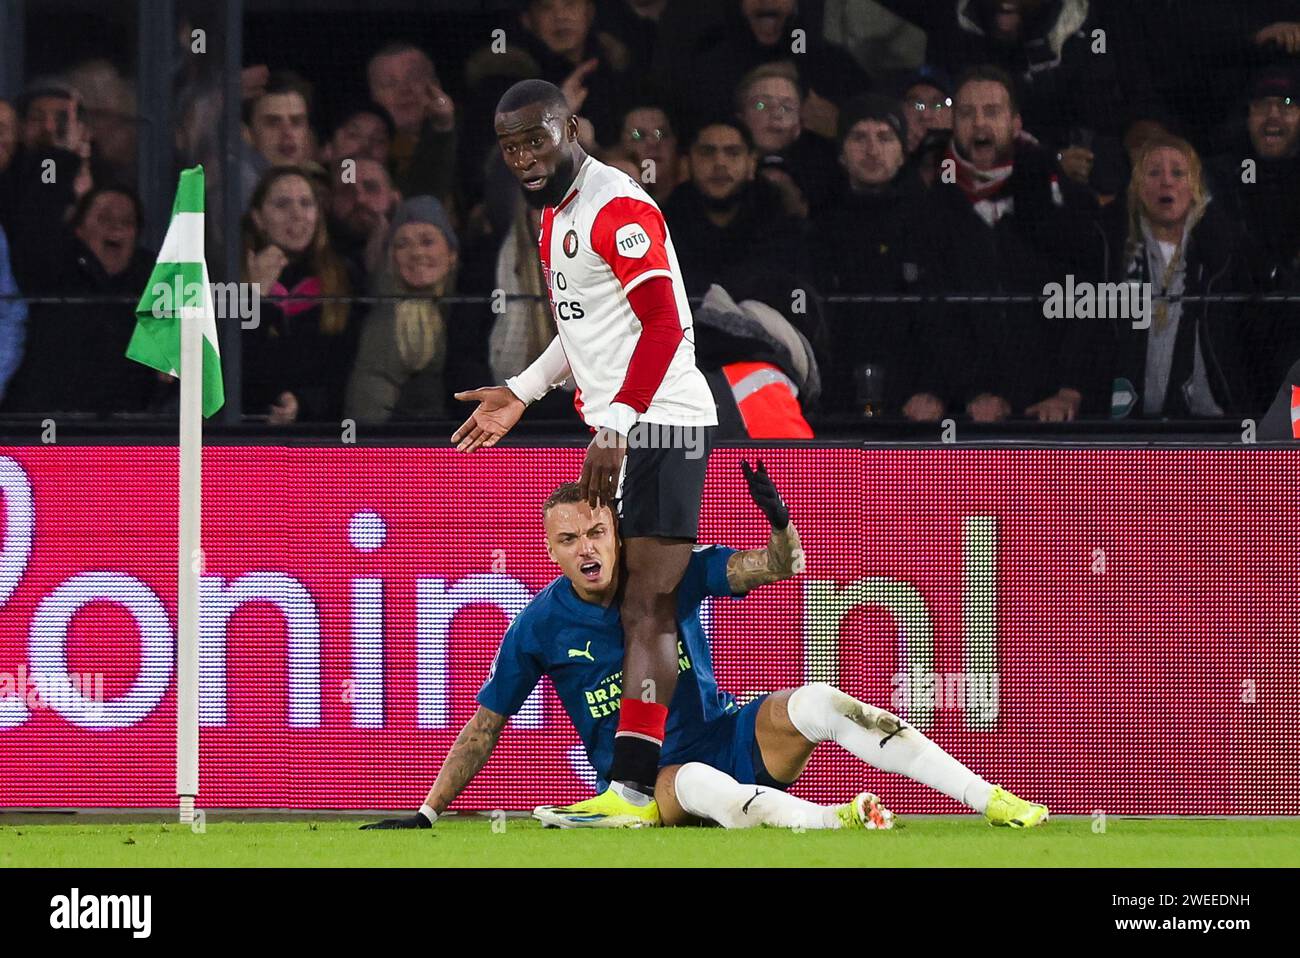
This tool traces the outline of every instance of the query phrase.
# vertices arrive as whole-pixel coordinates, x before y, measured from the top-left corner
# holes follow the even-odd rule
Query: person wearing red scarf
[[[1014,81],[997,67],[972,68],[956,85],[953,140],[941,159],[926,224],[932,235],[923,243],[922,283],[934,292],[966,296],[1019,297],[1040,295],[1046,283],[1061,282],[1067,273],[1091,278],[1103,263],[1101,237],[1092,224],[1098,210],[1092,195],[1063,177],[1055,160],[1022,126]],[[933,422],[962,411],[976,422],[996,422],[1018,414],[1042,419],[1041,399],[1055,392],[1062,347],[1058,330],[1052,328],[1038,303],[995,301],[987,303],[942,303],[927,312],[917,347],[924,354],[917,390],[902,407],[905,418]]]

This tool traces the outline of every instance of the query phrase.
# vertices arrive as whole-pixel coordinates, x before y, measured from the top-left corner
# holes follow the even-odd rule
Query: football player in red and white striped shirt
[[[620,607],[625,636],[623,693],[609,790],[570,809],[592,827],[637,827],[659,821],[653,797],[661,744],[678,673],[676,593],[696,540],[707,456],[717,418],[709,387],[695,364],[691,314],[680,269],[664,218],[654,201],[633,178],[587,155],[578,142],[578,121],[559,88],[542,80],[515,83],[498,104],[494,123],[503,159],[521,184],[528,203],[543,210],[539,250],[558,334],[540,358],[504,385],[456,394],[479,405],[452,438],[464,452],[494,445],[519,419],[527,405],[570,377],[576,380],[580,413],[596,434],[587,451],[580,484],[590,503],[616,502],[626,581]],[[583,573],[600,577],[599,565]]]

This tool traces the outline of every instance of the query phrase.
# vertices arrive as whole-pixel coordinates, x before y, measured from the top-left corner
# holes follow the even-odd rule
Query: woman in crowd
[[[416,196],[400,204],[389,229],[382,269],[374,284],[379,295],[407,295],[411,298],[377,303],[366,318],[356,363],[346,392],[345,415],[360,422],[384,422],[396,419],[434,419],[448,416],[452,392],[476,387],[491,379],[487,366],[488,310],[483,304],[451,305],[440,300],[455,293],[459,243],[444,207],[431,196]]]
[[[1125,234],[1111,237],[1107,282],[1150,284],[1150,312],[1143,318],[1075,319],[1071,323],[1064,360],[1068,386],[1028,410],[1045,420],[1073,419],[1077,415],[1187,419],[1232,416],[1252,412],[1259,403],[1253,392],[1259,381],[1247,372],[1247,361],[1259,340],[1251,308],[1232,302],[1182,302],[1181,297],[1249,292],[1250,283],[1237,226],[1207,194],[1200,158],[1189,142],[1163,132],[1148,139],[1136,152],[1127,195]]]
[[[145,412],[172,392],[156,373],[124,356],[136,323],[133,306],[117,302],[72,304],[48,304],[32,306],[21,365],[9,387],[4,409],[16,412],[78,412],[102,415],[125,412]],[[130,188],[106,185],[86,192],[75,205],[70,228],[30,274],[27,295],[60,295],[82,297],[139,297],[147,284],[154,259],[137,245],[142,222],[141,203]]]
[[[255,413],[267,409],[270,424],[281,425],[308,420],[327,421],[340,419],[344,385],[356,351],[357,325],[346,302],[322,302],[320,297],[344,297],[356,287],[343,261],[330,244],[321,199],[306,172],[296,167],[275,167],[259,181],[243,224],[244,281],[258,284],[262,298],[258,325],[243,335],[244,411]],[[269,302],[265,297],[287,297]]]

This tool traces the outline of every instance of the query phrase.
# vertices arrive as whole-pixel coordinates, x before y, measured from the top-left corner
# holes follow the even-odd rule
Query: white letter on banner
[[[834,685],[840,683],[841,624],[850,611],[860,607],[881,607],[890,614],[898,629],[899,661],[909,678],[909,707],[902,716],[919,729],[929,729],[933,721],[932,705],[918,697],[916,690],[924,686],[923,676],[932,671],[934,660],[933,626],[928,607],[919,589],[907,581],[885,577],[869,577],[851,582],[841,588],[833,581],[805,580],[804,585],[804,675],[807,682],[824,681]]]
[[[243,605],[260,602],[270,603],[280,611],[287,625],[288,693],[289,726],[293,728],[316,728],[321,722],[320,657],[320,626],[315,602],[307,587],[292,577],[281,573],[257,572],[245,574],[227,586],[222,576],[203,576],[200,581],[200,600],[202,612],[199,646],[199,709],[201,726],[222,726],[226,725],[226,686],[227,632],[229,619]]]
[[[532,595],[520,581],[505,574],[479,574],[466,577],[448,589],[445,580],[438,578],[417,578],[417,646],[418,728],[446,728],[450,718],[449,685],[449,637],[452,621],[457,612],[469,605],[484,604],[497,607],[511,620],[531,601]],[[539,683],[511,721],[516,727],[539,728],[542,724],[542,687]]]
[[[972,515],[963,518],[962,539],[962,612],[964,630],[965,671],[968,681],[978,682],[983,697],[977,696],[973,702],[968,695],[962,705],[965,710],[967,728],[974,730],[992,730],[996,725],[998,708],[988,695],[995,695],[999,679],[997,586],[998,582],[998,518],[993,515]]]
[[[83,728],[110,729],[131,727],[148,717],[164,696],[171,680],[173,641],[170,619],[159,597],[141,581],[126,574],[110,572],[85,572],[71,577],[42,600],[33,617],[29,639],[29,656],[32,678],[43,700],[70,722]],[[101,702],[85,697],[67,674],[67,630],[76,612],[96,600],[111,601],[127,609],[138,626],[141,640],[140,667],[135,683],[127,693],[113,700]]]
[[[351,621],[352,625],[352,698],[352,726],[358,728],[382,728],[384,723],[384,620],[383,613],[384,593],[383,580],[375,577],[359,577],[352,581]]]
[[[24,575],[30,558],[35,517],[31,485],[21,465],[11,457],[0,457],[0,494],[4,505],[3,543],[0,549],[0,609],[5,605]],[[0,730],[16,727],[26,722],[30,715],[21,690],[17,696],[0,697]]]

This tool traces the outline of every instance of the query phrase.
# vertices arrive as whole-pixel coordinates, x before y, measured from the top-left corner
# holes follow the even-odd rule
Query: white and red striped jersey
[[[596,429],[607,425],[625,434],[636,420],[668,425],[716,425],[716,410],[708,384],[695,363],[691,312],[677,258],[662,214],[656,203],[631,176],[588,156],[563,201],[543,211],[539,249],[559,336],[544,355],[507,385],[526,402],[538,398],[571,372],[577,386],[579,409],[586,423]],[[627,295],[645,281],[660,276],[670,279],[683,336],[659,382],[628,382],[629,366],[642,328]],[[651,397],[645,409],[634,409],[617,398],[635,384],[638,393]]]

